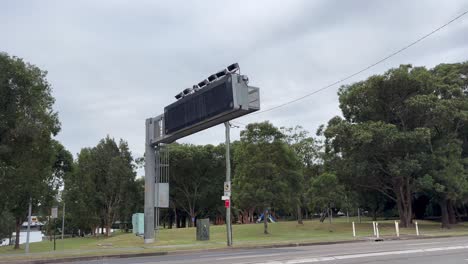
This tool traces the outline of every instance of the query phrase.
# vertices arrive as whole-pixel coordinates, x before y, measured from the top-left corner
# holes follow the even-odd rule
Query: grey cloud
[[[127,139],[134,154],[143,156],[144,118],[162,113],[164,106],[172,102],[175,94],[233,62],[239,62],[243,73],[248,74],[252,84],[261,88],[262,109],[266,109],[327,85],[370,64],[447,21],[468,8],[468,3],[461,1],[376,1],[205,1],[50,1],[11,1],[3,3],[0,13],[1,50],[20,57],[49,71],[48,78],[54,87],[55,107],[60,113],[62,130],[58,137],[75,155],[83,147],[95,145],[105,135]],[[417,46],[346,82],[351,83],[404,63],[432,66],[442,62],[467,61],[468,50],[466,32],[468,21],[465,17]],[[293,126],[299,123],[312,132],[331,117],[340,114],[336,93],[338,85],[297,103],[271,112],[243,117],[237,121],[244,123],[269,120],[278,126]],[[181,140],[181,142],[216,144],[224,140],[224,126],[218,126]],[[238,138],[240,129],[232,129],[233,140]]]

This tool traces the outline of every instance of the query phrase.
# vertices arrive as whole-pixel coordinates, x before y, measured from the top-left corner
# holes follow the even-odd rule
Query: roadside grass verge
[[[57,250],[53,252],[53,241],[44,241],[30,244],[30,255],[24,254],[24,244],[20,250],[14,250],[12,246],[0,247],[0,262],[16,260],[58,258],[67,257],[123,254],[138,253],[165,252],[187,250],[226,248],[226,227],[222,226],[210,226],[210,241],[196,241],[196,228],[166,229],[160,230],[156,244],[144,244],[143,239],[132,234],[119,232],[110,237],[100,237],[72,238],[56,241]],[[349,223],[345,217],[334,219],[330,225],[327,220],[323,224],[316,220],[307,220],[301,225],[294,221],[273,223],[269,225],[269,235],[263,234],[263,224],[233,225],[233,235],[234,247],[239,247],[295,243],[311,243],[358,240],[373,238],[373,232],[372,221],[367,218],[358,223],[356,218],[350,218]],[[429,221],[418,221],[420,235],[432,237],[443,236],[468,235],[468,223],[461,223],[448,230],[440,228],[440,223]],[[380,236],[385,237],[395,237],[394,220],[379,220]],[[415,226],[407,228],[400,228],[401,237],[416,236]],[[352,237],[352,226],[351,221],[355,221],[357,238]]]

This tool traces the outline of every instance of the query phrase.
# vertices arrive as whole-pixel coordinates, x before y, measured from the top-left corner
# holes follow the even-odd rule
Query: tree
[[[216,211],[217,204],[219,204],[219,200],[212,197],[221,197],[224,177],[224,156],[222,150],[222,146],[216,147],[211,145],[201,146],[182,144],[174,144],[170,146],[170,162],[171,166],[170,175],[170,183],[173,187],[171,190],[171,200],[174,206],[183,210],[191,218],[190,225],[193,226],[197,217],[203,215],[209,215],[209,212]]]
[[[345,119],[337,117],[329,121],[329,125],[325,132],[328,153],[332,153],[330,161],[337,169],[338,175],[343,182],[362,189],[371,189],[379,192],[396,203],[402,226],[408,226],[412,219],[412,203],[414,195],[422,189],[431,190],[445,204],[441,207],[446,207],[443,196],[454,194],[465,188],[461,149],[466,121],[466,104],[464,90],[466,86],[461,71],[449,71],[445,65],[439,66],[430,71],[422,67],[414,68],[410,65],[403,65],[396,69],[391,69],[383,75],[372,76],[365,81],[342,87],[339,92],[341,108]],[[460,187],[449,191],[448,186]],[[452,195],[449,200],[460,199]],[[445,185],[442,191],[439,185]]]
[[[136,175],[134,171],[133,163],[133,159],[129,150],[128,145],[125,141],[121,140],[118,144],[108,136],[104,139],[102,139],[92,152],[94,164],[92,173],[94,174],[95,185],[96,191],[95,195],[100,217],[105,227],[107,236],[110,236],[110,230],[113,223],[117,216],[120,207],[124,204],[124,200],[135,179]]]
[[[76,223],[81,229],[93,231],[100,225],[105,228],[107,237],[111,234],[110,230],[113,223],[119,216],[119,212],[127,212],[127,218],[129,209],[125,206],[133,206],[126,203],[125,199],[132,197],[132,192],[139,190],[135,185],[135,179],[136,175],[134,169],[133,159],[127,144],[124,140],[120,140],[118,145],[113,138],[107,137],[103,139],[93,148],[86,148],[82,149],[78,157],[76,168],[76,172],[72,174],[65,183],[65,191],[68,202],[67,203],[69,210],[77,215]]]
[[[10,212],[6,210],[2,210],[0,213],[0,241],[4,238],[9,238],[11,244],[11,239],[13,231],[14,231],[15,227],[14,217],[10,214]]]
[[[344,199],[345,195],[344,187],[339,183],[338,179],[335,174],[329,173],[324,173],[316,177],[311,179],[309,192],[308,193],[310,197],[310,207],[313,209],[318,210],[323,213],[320,221],[323,222],[327,213],[331,223],[331,216],[333,208],[340,208],[341,204]]]
[[[15,249],[19,249],[19,238],[20,228],[27,215],[28,204],[31,199],[34,207],[44,198],[42,194],[47,193],[54,187],[50,185],[53,177],[52,167],[54,160],[54,151],[51,136],[56,135],[60,129],[60,124],[58,120],[58,115],[53,109],[54,99],[51,94],[51,88],[46,78],[46,72],[16,57],[11,57],[4,53],[0,53],[0,166],[1,170],[0,179],[2,193],[1,208],[7,208],[15,219],[16,229],[16,240]]]
[[[303,216],[302,207],[307,207],[309,202],[307,193],[308,189],[306,183],[310,183],[312,178],[319,175],[322,165],[322,160],[321,145],[318,140],[310,136],[308,131],[304,130],[300,125],[293,128],[281,128],[282,133],[285,135],[285,140],[287,143],[295,153],[300,162],[301,168],[299,178],[300,183],[297,187],[296,192],[297,196],[296,199],[297,201],[296,206],[298,223],[303,225],[302,216]]]
[[[415,192],[416,179],[422,175],[422,161],[420,153],[426,151],[428,141],[430,137],[430,130],[421,126],[418,122],[419,114],[410,111],[410,100],[416,95],[428,94],[436,89],[436,83],[430,73],[424,68],[413,68],[405,64],[399,68],[390,70],[383,75],[372,76],[368,80],[351,85],[342,87],[339,93],[340,104],[345,120],[334,118],[329,122],[329,126],[325,132],[330,150],[340,157],[340,176],[348,182],[362,188],[372,189],[380,192],[396,202],[402,226],[406,227],[411,223],[412,215],[412,199]]]
[[[432,94],[417,96],[411,101],[412,110],[420,114],[422,124],[431,129],[430,150],[427,154],[427,164],[423,167],[427,168],[427,173],[420,182],[423,189],[433,197],[440,205],[442,217],[442,227],[449,228],[451,224],[456,224],[455,204],[467,196],[468,188],[467,155],[463,153],[464,143],[466,136],[468,121],[468,101],[467,92],[468,82],[467,78],[468,70],[468,63],[457,63],[455,64],[440,64],[431,71],[438,82],[437,88]]]
[[[234,152],[236,167],[233,183],[233,202],[241,208],[260,208],[264,213],[264,233],[268,235],[268,216],[271,208],[284,206],[285,208],[291,205],[291,200],[298,196],[296,191],[300,184],[300,168],[299,161],[292,150],[284,141],[284,135],[278,129],[268,122],[249,124],[245,130],[241,131],[241,137],[240,144]]]
[[[75,227],[75,231],[81,234],[88,232],[94,233],[97,227],[100,223],[98,211],[98,205],[95,199],[96,186],[95,185],[94,162],[93,150],[90,148],[82,148],[75,163],[73,172],[65,177],[64,181],[65,187],[64,192],[64,196],[67,206],[67,213],[73,216],[70,225]]]

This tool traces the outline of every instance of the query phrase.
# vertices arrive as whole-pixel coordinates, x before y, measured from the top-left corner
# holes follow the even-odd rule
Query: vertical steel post
[[[230,126],[229,122],[225,122],[225,133],[226,143],[225,141],[226,149],[226,182],[230,182],[231,180],[230,151]],[[227,246],[232,246],[232,236],[231,215],[231,201],[229,201],[229,205],[226,209],[226,217],[227,239]]]
[[[150,131],[153,127],[152,121],[153,123],[152,117],[146,120],[145,161],[145,187],[144,210],[144,243],[146,244],[154,242],[154,211],[155,203],[154,199],[155,193],[155,180],[156,164],[155,149],[151,146],[150,137]]]
[[[30,196],[28,211],[28,216],[27,233],[25,249],[25,252],[28,253],[29,253],[30,235],[31,218],[32,210],[32,199]]]
[[[56,249],[56,218],[54,218],[54,239],[53,237],[54,241],[54,252]]]
[[[159,205],[160,207],[159,198],[159,185],[161,177],[161,146],[157,144],[155,151],[155,179],[154,183],[155,189],[154,193],[155,205],[154,213],[155,215],[155,220],[154,224],[155,232],[155,239],[156,241],[158,234],[159,236],[159,228],[160,210]]]
[[[64,236],[65,220],[65,202],[64,200],[63,206],[62,225],[62,232],[61,237],[63,243]]]

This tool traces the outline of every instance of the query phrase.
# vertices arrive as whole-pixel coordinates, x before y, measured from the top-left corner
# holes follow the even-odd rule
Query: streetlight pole
[[[225,141],[226,149],[226,181],[230,186],[231,179],[230,148],[230,126],[229,122],[225,122],[225,131],[226,143]],[[231,214],[231,202],[229,199],[229,204],[226,208],[226,217],[227,239],[227,244],[228,246],[232,246],[232,235]]]

